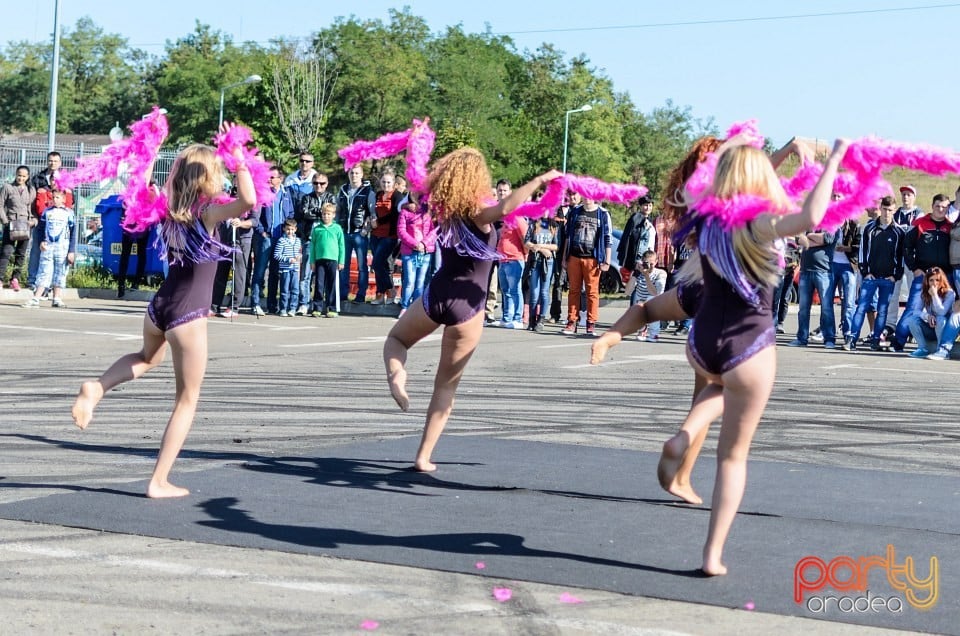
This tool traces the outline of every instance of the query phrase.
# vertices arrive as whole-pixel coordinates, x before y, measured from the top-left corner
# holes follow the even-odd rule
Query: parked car
[[[618,293],[624,290],[631,274],[631,270],[622,268],[619,262],[617,254],[619,243],[622,237],[622,230],[618,229],[612,229],[611,258],[610,268],[605,272],[601,272],[600,287],[601,293],[613,294]]]
[[[102,243],[103,239],[102,232],[102,227],[94,232],[83,241],[78,241],[76,248],[76,255],[75,266],[94,266],[102,264]]]

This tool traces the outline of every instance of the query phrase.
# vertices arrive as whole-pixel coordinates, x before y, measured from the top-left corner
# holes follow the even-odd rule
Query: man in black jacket
[[[852,321],[850,335],[845,339],[843,349],[850,351],[855,350],[867,311],[875,295],[877,296],[877,316],[871,336],[871,349],[878,350],[881,334],[885,326],[890,296],[893,294],[896,282],[904,274],[903,259],[906,233],[902,227],[893,222],[895,203],[893,197],[887,196],[880,201],[879,215],[875,221],[868,222],[863,229],[858,258],[858,266],[863,279],[856,309]]]
[[[311,287],[313,272],[309,262],[310,244],[311,235],[314,224],[319,221],[322,207],[327,203],[336,203],[336,197],[328,191],[329,179],[326,174],[314,172],[311,183],[313,188],[310,193],[302,197],[295,206],[294,218],[297,222],[297,234],[301,241],[302,251],[300,282],[300,296],[296,315],[307,315],[312,302]]]
[[[348,171],[348,183],[341,187],[337,197],[337,221],[343,229],[345,238],[346,256],[345,265],[340,275],[340,299],[346,301],[349,290],[351,259],[356,253],[358,277],[358,290],[354,302],[365,303],[368,280],[367,252],[369,247],[370,217],[375,213],[376,193],[369,183],[363,179],[363,167],[357,164]]]

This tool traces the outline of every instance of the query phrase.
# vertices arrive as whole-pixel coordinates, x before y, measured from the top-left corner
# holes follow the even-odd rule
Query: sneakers
[[[595,331],[595,324],[587,322],[585,332],[586,335],[592,337],[598,337],[600,334]]]
[[[217,314],[219,317],[231,319],[237,316],[237,311],[228,308],[222,310]]]
[[[508,329],[515,329],[516,327],[516,323],[511,321],[504,321],[502,324],[503,328]]]
[[[543,332],[545,329],[544,325],[544,321],[541,320],[536,323],[534,327],[534,331],[537,332]]]
[[[827,341],[823,345],[825,349],[834,349],[837,347],[836,346],[835,342],[831,341]]]
[[[879,340],[875,339],[871,339],[870,342],[870,347],[871,351],[880,351],[881,349],[881,345]]]
[[[308,309],[306,305],[300,305],[296,311],[296,315],[305,316],[307,315],[308,311]]]
[[[945,348],[947,347],[940,346],[937,351],[927,356],[927,360],[931,360],[944,361],[950,358],[950,351]]]
[[[822,343],[824,340],[823,336],[819,329],[817,329],[810,335],[809,340],[814,342],[818,342]]]
[[[854,349],[856,344],[853,338],[848,336],[844,340],[841,348],[845,351],[850,351]]]
[[[499,327],[503,325],[503,323],[499,320],[493,319],[495,320],[490,320],[485,323],[485,326],[492,327]]]
[[[52,303],[52,307],[57,308],[66,308],[66,304],[59,298],[53,298]]]
[[[914,351],[909,354],[910,357],[915,358],[927,358],[933,354],[922,346]]]
[[[254,305],[253,308],[252,313],[257,316],[264,316],[265,314],[264,310],[258,305]]]
[[[216,311],[212,309],[208,309],[207,316],[208,318],[212,318],[217,316],[217,312]]]
[[[35,297],[31,297],[28,301],[22,304],[22,307],[27,308],[36,308],[40,306],[40,302],[39,298]]]
[[[776,334],[785,334],[785,329],[783,325],[783,323],[777,323],[775,327],[775,330]]]
[[[285,310],[282,310],[278,312],[278,316],[281,317],[289,317],[292,315]]]
[[[318,310],[314,310],[311,314],[312,317],[315,318],[320,318],[323,314]]]
[[[328,318],[334,318],[338,317],[339,314],[335,311],[328,311],[328,313],[326,314]]]
[[[790,347],[806,347],[808,343],[804,342],[803,342],[798,339],[792,341],[787,345]]]
[[[372,305],[383,305],[387,302],[386,301],[385,297],[379,296],[377,296],[374,300],[369,303]]]
[[[18,292],[22,289],[17,278],[12,278],[10,282],[10,287],[13,291]]]
[[[577,326],[576,322],[572,321],[568,321],[565,327],[561,332],[564,335],[575,335],[577,332]]]

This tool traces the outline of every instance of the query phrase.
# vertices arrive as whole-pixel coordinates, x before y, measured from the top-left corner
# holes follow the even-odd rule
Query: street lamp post
[[[243,80],[226,86],[221,89],[220,94],[219,116],[218,123],[218,131],[223,122],[224,114],[224,97],[226,91],[232,88],[247,84],[256,83],[262,81],[261,76],[255,74],[249,76]]]
[[[586,104],[576,109],[566,111],[565,116],[564,138],[563,151],[562,172],[566,174],[567,154],[568,144],[569,118],[571,113],[586,112],[592,110],[592,104]]]

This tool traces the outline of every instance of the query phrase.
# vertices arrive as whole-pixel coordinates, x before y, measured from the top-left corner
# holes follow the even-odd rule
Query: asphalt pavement
[[[80,381],[97,375],[119,355],[138,348],[144,301],[70,297],[67,309],[24,309],[5,291],[0,304],[0,508],[32,507],[96,493],[98,513],[69,515],[55,523],[37,523],[1,513],[0,624],[4,633],[247,633],[524,634],[746,634],[797,633],[860,634],[907,626],[896,613],[871,617],[869,626],[841,611],[824,614],[801,607],[789,612],[751,600],[679,602],[657,593],[618,593],[616,585],[585,587],[520,571],[503,578],[476,564],[495,560],[489,553],[460,568],[400,566],[384,559],[345,558],[276,547],[241,547],[214,539],[190,540],[173,514],[136,533],[115,530],[117,518],[136,516],[138,507],[156,504],[136,496],[150,472],[172,400],[173,376],[169,360],[149,375],[106,396],[87,432],[73,428],[68,411]],[[811,541],[825,560],[859,549],[858,555],[877,555],[888,537],[920,536],[909,548],[919,564],[939,554],[941,579],[953,583],[957,576],[956,492],[949,491],[958,472],[955,390],[959,363],[914,360],[902,355],[780,346],[776,388],[754,442],[751,458],[818,473],[817,486],[797,508],[804,521],[832,519],[843,511],[846,468],[872,471],[890,492],[886,508],[848,527],[853,534],[833,554]],[[282,458],[336,456],[360,443],[394,449],[416,444],[436,365],[439,331],[410,352],[410,413],[398,412],[384,383],[380,349],[393,320],[383,316],[344,316],[334,319],[241,316],[234,320],[210,319],[210,359],[198,416],[173,476],[202,484],[188,500],[231,497],[230,478],[210,483],[225,492],[201,492],[207,473]],[[587,365],[589,338],[562,336],[553,325],[543,334],[488,328],[464,378],[446,436],[488,440],[508,458],[525,461],[516,441],[558,446],[565,452],[656,453],[687,412],[692,381],[681,337],[666,334],[660,343],[623,342],[599,368]],[[926,631],[958,632],[949,609],[956,595],[943,586],[939,603],[924,611]],[[926,486],[955,504],[937,505],[946,520],[932,532],[912,497]],[[661,549],[668,559],[698,561],[699,553],[680,553],[676,545],[701,544],[700,530],[691,542],[678,542],[665,530]],[[269,501],[278,514],[304,504],[305,498],[281,487]],[[364,498],[341,486],[337,500],[353,517],[362,518]],[[764,540],[745,517],[735,522],[730,539]],[[610,325],[626,306],[622,301],[602,307],[600,325]],[[458,447],[444,438],[434,456],[440,463]],[[697,489],[708,499],[713,476],[706,470]],[[897,591],[872,578],[873,591],[888,597]],[[730,574],[749,581],[750,573],[733,560]],[[776,484],[749,482],[748,493],[775,488]],[[493,590],[510,589],[511,599],[499,602]],[[648,491],[656,476],[649,474],[637,487]],[[715,446],[715,430],[704,453],[707,458]],[[451,529],[439,514],[437,532]],[[705,585],[693,578],[676,587]],[[802,534],[791,538],[805,548]]]

